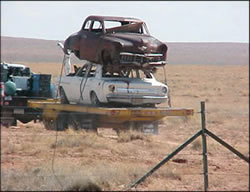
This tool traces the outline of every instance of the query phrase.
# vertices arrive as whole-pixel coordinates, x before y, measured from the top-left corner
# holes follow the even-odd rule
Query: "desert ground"
[[[174,65],[168,64],[166,68],[167,82],[171,90],[171,99],[172,107],[193,108],[195,112],[194,116],[186,118],[180,117],[167,117],[161,120],[158,135],[144,135],[132,132],[119,136],[112,129],[99,128],[97,134],[69,129],[63,132],[58,132],[50,130],[46,130],[41,122],[24,124],[20,123],[15,127],[1,127],[1,190],[15,190],[28,191],[82,189],[97,186],[102,190],[130,190],[147,191],[151,190],[176,191],[199,191],[204,189],[201,136],[199,137],[135,188],[129,189],[128,186],[134,182],[194,134],[201,129],[200,102],[206,101],[206,127],[212,132],[249,158],[249,65]],[[211,138],[207,136],[208,156],[208,191],[249,191],[249,164],[238,157]],[[60,73],[61,64],[55,63],[48,64],[44,63],[28,63],[32,71],[53,74],[53,78]],[[156,76],[158,80],[164,82],[164,74],[162,69],[158,69]],[[159,106],[167,106],[166,103]]]

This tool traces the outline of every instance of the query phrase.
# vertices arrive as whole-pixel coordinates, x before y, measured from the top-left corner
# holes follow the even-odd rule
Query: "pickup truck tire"
[[[65,92],[61,86],[60,91],[60,96],[61,104],[69,104],[69,102],[65,93]]]
[[[94,106],[100,106],[100,102],[95,92],[93,90],[90,94],[91,104]]]

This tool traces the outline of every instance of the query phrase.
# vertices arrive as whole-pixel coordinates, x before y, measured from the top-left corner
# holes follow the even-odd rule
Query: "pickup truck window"
[[[9,67],[8,72],[9,77],[10,75],[17,76],[29,76],[31,75],[30,70],[29,68],[14,67]]]

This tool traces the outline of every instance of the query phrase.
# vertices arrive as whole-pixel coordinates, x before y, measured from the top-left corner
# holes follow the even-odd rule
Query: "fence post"
[[[201,101],[201,117],[202,133],[202,142],[203,158],[203,166],[204,182],[204,191],[207,191],[208,187],[208,174],[207,157],[207,150],[206,133],[206,126],[205,109],[205,102],[203,101]]]

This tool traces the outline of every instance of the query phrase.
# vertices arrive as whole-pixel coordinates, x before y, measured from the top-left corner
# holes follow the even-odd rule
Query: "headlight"
[[[114,85],[110,85],[108,86],[109,90],[109,91],[114,92],[115,88],[115,86]]]
[[[163,93],[166,94],[168,90],[167,87],[163,87],[162,90]]]

